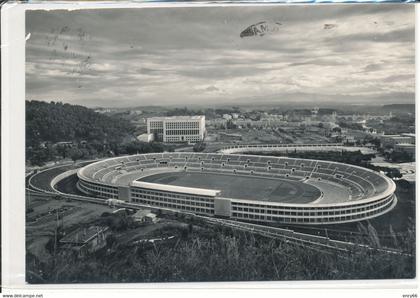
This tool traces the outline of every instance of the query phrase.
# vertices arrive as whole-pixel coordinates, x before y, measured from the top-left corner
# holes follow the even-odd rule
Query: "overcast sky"
[[[121,107],[150,105],[227,104],[298,101],[319,103],[323,102],[364,103],[414,103],[414,5],[402,4],[373,4],[367,5],[290,6],[186,8],[161,8],[66,11],[27,11],[26,32],[31,34],[27,44],[26,60],[27,100],[60,101],[91,106]],[[251,25],[263,21],[267,22],[269,30],[265,35],[240,37],[241,32]]]

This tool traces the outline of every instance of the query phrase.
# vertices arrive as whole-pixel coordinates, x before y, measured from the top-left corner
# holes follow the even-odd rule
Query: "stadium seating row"
[[[154,168],[172,167],[177,169],[191,171],[202,171],[246,174],[263,177],[274,177],[292,179],[317,179],[344,186],[348,189],[353,199],[360,199],[384,192],[388,187],[387,181],[380,175],[369,170],[345,164],[316,160],[294,159],[283,157],[278,157],[243,155],[187,153],[153,153],[119,157],[95,163],[83,169],[84,176],[99,182],[111,182],[115,177],[134,172]]]

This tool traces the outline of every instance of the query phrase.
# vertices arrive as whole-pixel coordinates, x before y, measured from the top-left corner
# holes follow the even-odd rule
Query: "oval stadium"
[[[226,218],[243,221],[288,224],[319,225],[352,222],[369,219],[388,212],[396,205],[397,199],[394,194],[396,187],[394,182],[383,174],[364,168],[336,162],[280,157],[233,154],[207,153],[181,153],[175,152],[132,155],[101,160],[80,168],[77,172],[79,190],[88,195],[106,199],[115,199],[165,209],[170,209],[207,216]]]

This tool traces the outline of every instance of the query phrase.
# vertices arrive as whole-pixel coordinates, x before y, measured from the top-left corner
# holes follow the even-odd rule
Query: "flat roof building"
[[[394,148],[396,145],[405,144],[410,144],[414,145],[415,143],[415,136],[411,135],[407,134],[409,135],[384,135],[380,136],[381,144],[382,147],[390,146]]]
[[[203,115],[201,116],[185,116],[163,117],[153,117],[147,119],[147,134],[154,134],[154,140],[159,141],[171,143],[184,142],[196,143],[204,140],[205,132],[205,116]]]

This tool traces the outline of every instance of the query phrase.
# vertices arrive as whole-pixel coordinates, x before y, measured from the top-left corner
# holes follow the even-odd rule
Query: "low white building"
[[[140,210],[136,212],[136,213],[132,215],[134,222],[143,223],[155,223],[157,220],[157,216],[149,210],[147,209],[143,209],[145,210]]]
[[[154,135],[151,133],[145,133],[147,134],[142,134],[138,136],[137,135],[137,140],[138,140],[142,142],[150,142],[154,141]]]

